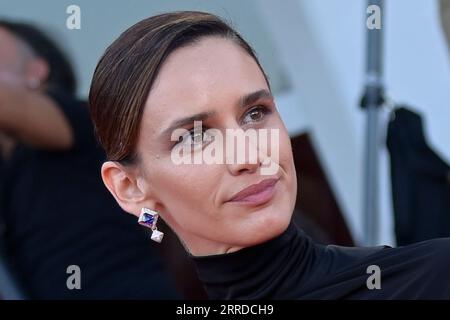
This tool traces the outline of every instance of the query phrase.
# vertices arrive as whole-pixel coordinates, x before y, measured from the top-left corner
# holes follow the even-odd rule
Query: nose
[[[262,165],[263,158],[261,156],[256,141],[252,141],[252,139],[239,139],[239,137],[234,145],[234,148],[230,148],[226,150],[226,164],[230,173],[235,176],[247,173],[249,174],[257,172]],[[229,143],[229,139],[233,139],[234,138],[227,135],[227,143]],[[234,151],[231,153],[229,152]]]
[[[260,161],[256,163],[245,162],[243,163],[237,163],[227,164],[229,172],[234,176],[237,176],[241,174],[248,173],[255,173],[261,165]]]

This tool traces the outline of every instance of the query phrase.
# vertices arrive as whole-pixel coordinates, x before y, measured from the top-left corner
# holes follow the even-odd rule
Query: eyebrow
[[[261,90],[256,91],[245,95],[241,98],[239,103],[239,107],[245,107],[252,104],[261,99],[267,99],[272,100],[274,99],[272,95],[269,91],[265,89],[261,89]]]
[[[217,113],[213,111],[203,112],[199,113],[189,116],[178,119],[172,122],[168,128],[164,130],[162,135],[170,134],[174,130],[192,123],[195,121],[203,121],[215,115]],[[266,89],[262,89],[260,90],[246,94],[239,99],[238,106],[239,108],[243,108],[247,106],[252,104],[261,99],[265,99],[274,100],[273,95]]]

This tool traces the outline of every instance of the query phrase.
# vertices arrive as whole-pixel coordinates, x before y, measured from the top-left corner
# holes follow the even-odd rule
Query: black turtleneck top
[[[199,277],[203,283],[210,299],[450,299],[450,238],[434,239],[407,246],[394,248],[388,246],[366,247],[348,247],[316,244],[292,222],[287,229],[280,235],[266,242],[231,253],[205,256],[191,256],[196,266]],[[376,274],[380,275],[378,285],[374,287]],[[373,265],[379,268],[380,273],[368,267]]]

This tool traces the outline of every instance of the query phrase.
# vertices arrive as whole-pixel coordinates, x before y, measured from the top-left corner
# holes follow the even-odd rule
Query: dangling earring
[[[156,211],[146,208],[142,208],[140,216],[138,220],[138,223],[142,225],[151,229],[152,231],[151,239],[156,242],[161,243],[164,233],[161,232],[157,230],[157,226],[156,226],[159,215]]]

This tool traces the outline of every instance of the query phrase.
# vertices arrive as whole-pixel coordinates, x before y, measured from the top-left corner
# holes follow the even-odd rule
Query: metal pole
[[[364,245],[371,246],[377,244],[378,226],[378,157],[379,139],[378,130],[379,126],[378,117],[378,113],[379,109],[383,103],[383,91],[382,76],[383,72],[382,63],[382,31],[384,27],[382,24],[380,29],[375,28],[371,29],[367,28],[367,49],[366,72],[366,79],[364,96],[361,104],[367,114],[366,140],[365,151],[364,193],[364,238]],[[375,5],[379,7],[382,14],[383,12],[383,0],[368,0],[368,6]]]

